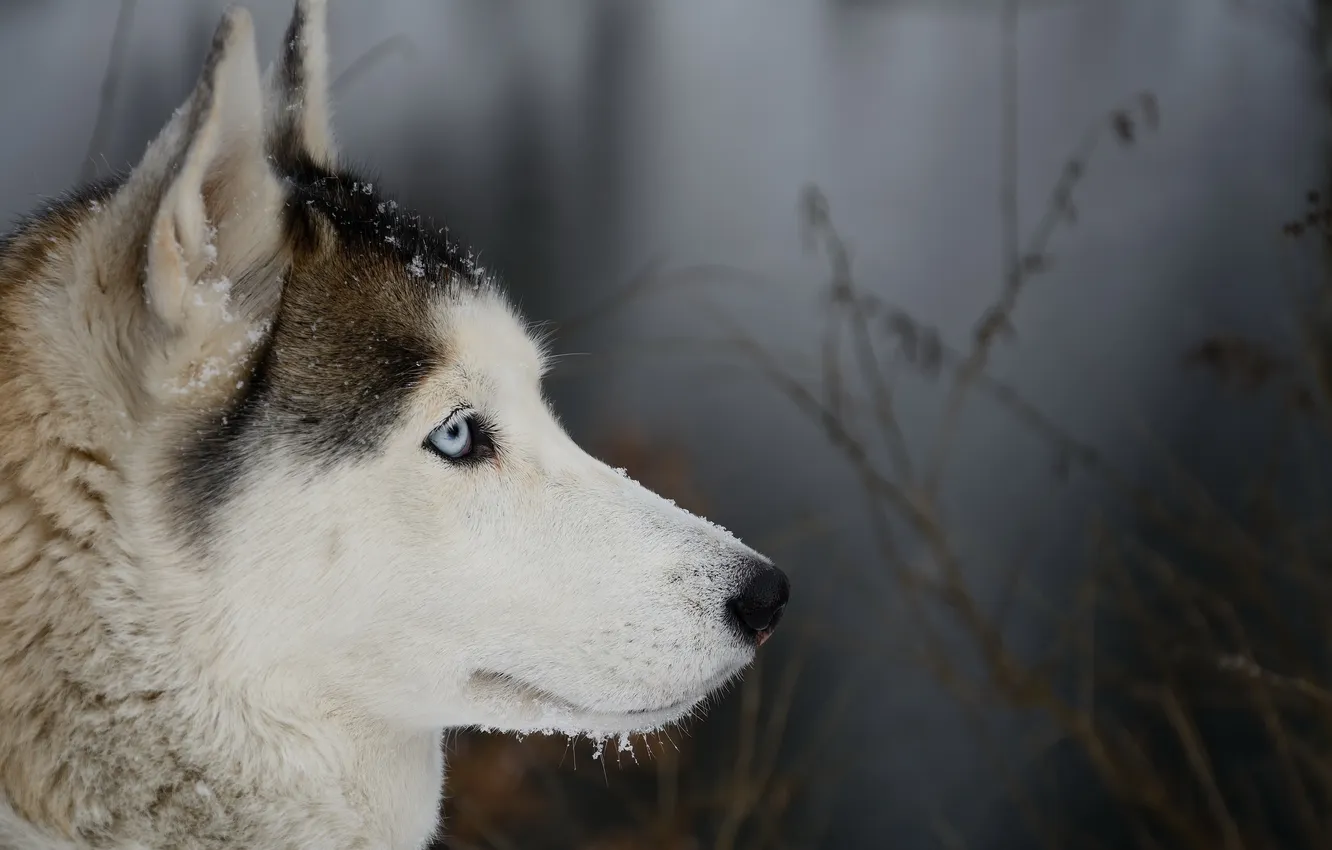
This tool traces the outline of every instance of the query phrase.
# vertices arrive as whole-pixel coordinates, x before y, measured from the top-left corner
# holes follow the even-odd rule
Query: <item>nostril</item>
[[[789,598],[789,580],[781,570],[764,564],[753,573],[739,594],[728,601],[728,608],[737,624],[746,634],[755,638],[760,645],[769,637],[781,618]]]

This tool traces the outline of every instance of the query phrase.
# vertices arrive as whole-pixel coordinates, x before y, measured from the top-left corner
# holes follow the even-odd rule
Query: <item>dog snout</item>
[[[739,593],[728,601],[727,608],[734,625],[740,633],[760,646],[769,638],[782,616],[789,597],[789,580],[785,573],[765,562],[754,562]]]

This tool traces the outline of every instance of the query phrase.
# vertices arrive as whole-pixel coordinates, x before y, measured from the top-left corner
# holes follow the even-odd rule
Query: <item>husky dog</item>
[[[219,24],[198,85],[126,177],[82,189],[25,220],[0,243],[0,848],[135,850],[423,847],[435,833],[443,776],[442,731],[469,726],[605,735],[650,729],[679,719],[750,662],[787,604],[788,579],[768,561],[716,526],[681,510],[580,450],[557,423],[540,390],[543,354],[494,282],[463,253],[339,164],[330,128],[324,4],[300,0],[272,71],[260,74],[250,15],[235,8]]]

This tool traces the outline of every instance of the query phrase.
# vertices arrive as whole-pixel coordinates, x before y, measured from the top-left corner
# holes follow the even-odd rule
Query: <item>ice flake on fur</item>
[[[619,737],[618,753],[629,753],[634,762],[637,764],[638,760],[633,746],[631,737],[627,734],[621,734]]]
[[[227,361],[220,357],[212,356],[192,363],[189,375],[183,384],[172,388],[176,394],[188,394],[205,388],[210,385],[213,381],[227,372]]]
[[[564,736],[572,742],[583,736],[594,742],[598,753],[604,751],[606,743],[613,738],[617,740],[616,748],[618,752],[634,753],[630,736],[660,733],[668,724],[660,724],[630,728],[597,729],[581,727],[566,710],[547,710],[541,720],[509,728],[509,733],[521,736],[533,735],[554,736]],[[476,727],[483,732],[498,732],[503,730],[486,727]]]
[[[235,321],[235,317],[230,310],[230,296],[232,285],[231,281],[225,277],[210,281],[203,281],[196,287],[193,302],[193,306],[202,310],[213,308],[217,309],[223,322],[229,325]]]
[[[266,318],[255,324],[246,332],[246,338],[251,346],[257,345],[261,341],[266,338],[272,326],[272,320]]]
[[[469,249],[466,255],[462,260],[463,267],[466,273],[472,280],[475,285],[486,281],[486,268],[478,264],[476,255]]]
[[[424,277],[425,273],[425,266],[421,255],[417,254],[412,259],[407,268],[408,272],[414,277],[419,278]]]
[[[205,243],[202,247],[206,265],[210,267],[215,264],[217,257],[217,249],[215,243],[215,239],[218,231],[215,226],[210,225],[207,227]]]
[[[659,729],[650,730],[638,730],[634,732],[600,733],[588,736],[593,741],[594,749],[592,756],[594,760],[601,760],[607,751],[607,746],[614,737],[616,741],[615,750],[617,754],[628,753],[637,764],[637,757],[633,745],[631,735],[636,734],[648,734]]]
[[[271,327],[271,320],[265,320],[247,327],[243,335],[232,340],[221,354],[213,354],[192,360],[178,382],[167,387],[170,393],[177,395],[190,395],[207,389],[215,384],[224,382],[241,390],[248,376],[251,354],[258,343],[265,339]],[[229,282],[224,286],[217,286],[225,281],[217,281],[212,289],[223,299],[229,292]],[[229,323],[234,323],[235,319],[222,304],[224,319]]]

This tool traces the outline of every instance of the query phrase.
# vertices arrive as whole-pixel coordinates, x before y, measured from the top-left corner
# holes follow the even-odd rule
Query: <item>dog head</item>
[[[560,426],[541,391],[544,354],[493,278],[460,249],[340,164],[330,129],[324,6],[317,0],[300,0],[277,61],[265,80],[259,72],[250,17],[235,9],[222,20],[196,90],[98,212],[136,270],[135,315],[119,345],[132,353],[133,373],[117,378],[133,401],[123,450],[136,477],[121,520],[127,538],[149,565],[137,593],[179,629],[180,645],[220,677],[289,676],[317,690],[319,699],[411,728],[465,726],[610,733],[652,728],[679,718],[748,663],[781,616],[789,590],[784,574],[728,533],[657,496],[579,448]]]

